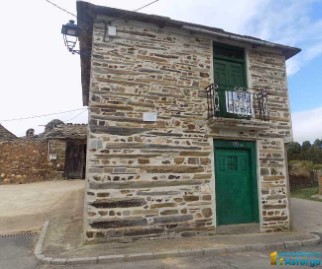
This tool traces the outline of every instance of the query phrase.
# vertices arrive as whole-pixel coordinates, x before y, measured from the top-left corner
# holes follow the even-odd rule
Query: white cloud
[[[318,107],[320,108],[315,108],[315,109],[292,113],[293,133],[294,137],[294,141],[301,142],[308,140],[312,141],[312,142],[317,138],[321,139],[322,137],[322,107]]]
[[[257,36],[264,39],[283,44],[302,48],[302,52],[295,58],[290,60],[287,65],[288,69],[288,75],[292,75],[299,71],[303,66],[307,64],[316,57],[322,55],[322,18],[314,20],[311,17],[314,2],[318,2],[318,0],[294,1],[296,0],[275,1],[271,0],[265,5],[258,9],[256,14],[248,22],[245,26],[245,30],[251,35]]]
[[[287,74],[289,75],[289,76],[294,74],[298,72],[300,69],[300,64],[298,60],[296,59],[298,58],[293,58],[289,59],[286,63]]]

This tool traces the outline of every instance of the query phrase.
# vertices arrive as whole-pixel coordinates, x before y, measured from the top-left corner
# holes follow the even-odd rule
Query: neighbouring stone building
[[[60,168],[61,173],[61,177],[69,179],[73,178],[84,179],[85,177],[86,155],[87,124],[58,124],[46,130],[44,134],[42,135],[42,139],[46,140],[48,144],[48,158],[55,166]]]
[[[8,130],[3,126],[0,123],[0,143],[6,141],[8,141],[16,139],[17,137]]]
[[[78,25],[81,29],[80,46],[83,101],[89,108],[89,130],[87,156],[84,232],[86,242],[132,239],[138,237],[181,236],[215,232],[219,228],[229,224],[256,223],[261,232],[288,231],[291,225],[289,210],[289,192],[285,145],[292,140],[291,120],[286,75],[285,61],[298,53],[300,49],[227,32],[220,29],[173,20],[163,17],[98,6],[84,2],[77,2]]]
[[[0,144],[0,183],[26,183],[38,181],[54,180],[76,178],[85,178],[86,151],[87,125],[83,124],[65,124],[59,120],[59,124],[55,124],[49,123],[44,133],[35,136],[33,129],[28,129],[25,137],[5,141]]]

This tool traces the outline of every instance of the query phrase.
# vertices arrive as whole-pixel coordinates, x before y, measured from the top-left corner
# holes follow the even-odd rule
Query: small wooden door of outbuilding
[[[66,146],[66,150],[65,171],[65,177],[68,179],[84,179],[85,177],[86,152],[86,145],[84,142],[80,141],[68,141]]]

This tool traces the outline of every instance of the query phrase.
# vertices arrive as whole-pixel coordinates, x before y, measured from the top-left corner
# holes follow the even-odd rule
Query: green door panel
[[[221,113],[221,116],[228,117],[233,117],[237,116],[226,112],[226,102],[225,91],[230,90],[234,90],[235,87],[246,87],[244,71],[244,63],[234,62],[218,59],[214,59],[214,80],[218,87],[219,101],[220,99],[219,105]]]
[[[214,59],[214,73],[215,83],[219,86],[219,90],[233,90],[234,87],[246,87],[246,85],[244,75],[244,64],[242,63],[227,61],[219,59]]]
[[[252,148],[254,144],[249,147],[229,147],[228,145],[225,147],[216,147],[215,143],[215,160],[216,190],[216,202],[217,224],[220,225],[228,224],[249,223],[258,221],[258,205],[256,177],[254,179],[254,174],[256,167],[252,162],[254,158],[252,156],[254,152]]]
[[[241,63],[237,63],[231,62],[229,63],[230,81],[230,85],[233,85],[239,87],[245,87],[244,70],[243,64]]]

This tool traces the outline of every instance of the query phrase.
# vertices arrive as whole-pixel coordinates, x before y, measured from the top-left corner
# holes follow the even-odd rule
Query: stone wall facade
[[[49,139],[48,142],[48,159],[50,155],[54,155],[54,158],[50,160],[50,161],[57,170],[57,177],[59,177],[63,178],[64,174],[66,154],[66,140],[62,139]]]
[[[207,120],[207,102],[204,88],[213,82],[212,41],[226,42],[187,31],[140,22],[119,19],[113,22],[117,30],[117,37],[105,41],[104,36],[105,29],[103,23],[95,23],[93,33],[90,94],[89,101],[90,114],[86,177],[87,181],[85,211],[85,240],[90,242],[149,236],[191,235],[202,232],[211,233],[216,228],[214,154],[213,139],[256,141],[257,148],[258,177],[257,181],[259,197],[260,227],[262,231],[288,230],[290,222],[289,216],[288,189],[284,145],[285,137],[292,138],[287,89],[285,77],[285,60],[283,55],[276,51],[254,49],[249,46],[228,41],[227,43],[246,47],[248,85],[255,92],[265,88],[269,95],[268,104],[270,112],[270,121],[265,123],[265,128],[246,128],[239,129],[238,124],[246,126],[253,122],[256,126],[257,120],[227,120],[234,128],[220,128],[215,119]],[[144,112],[157,112],[157,121],[149,122],[142,121]],[[225,120],[220,126],[225,125]]]
[[[63,179],[64,166],[61,166],[59,161],[48,161],[48,142],[44,140],[26,139],[17,139],[13,141],[0,143],[0,184],[17,183],[25,183],[57,179]]]

